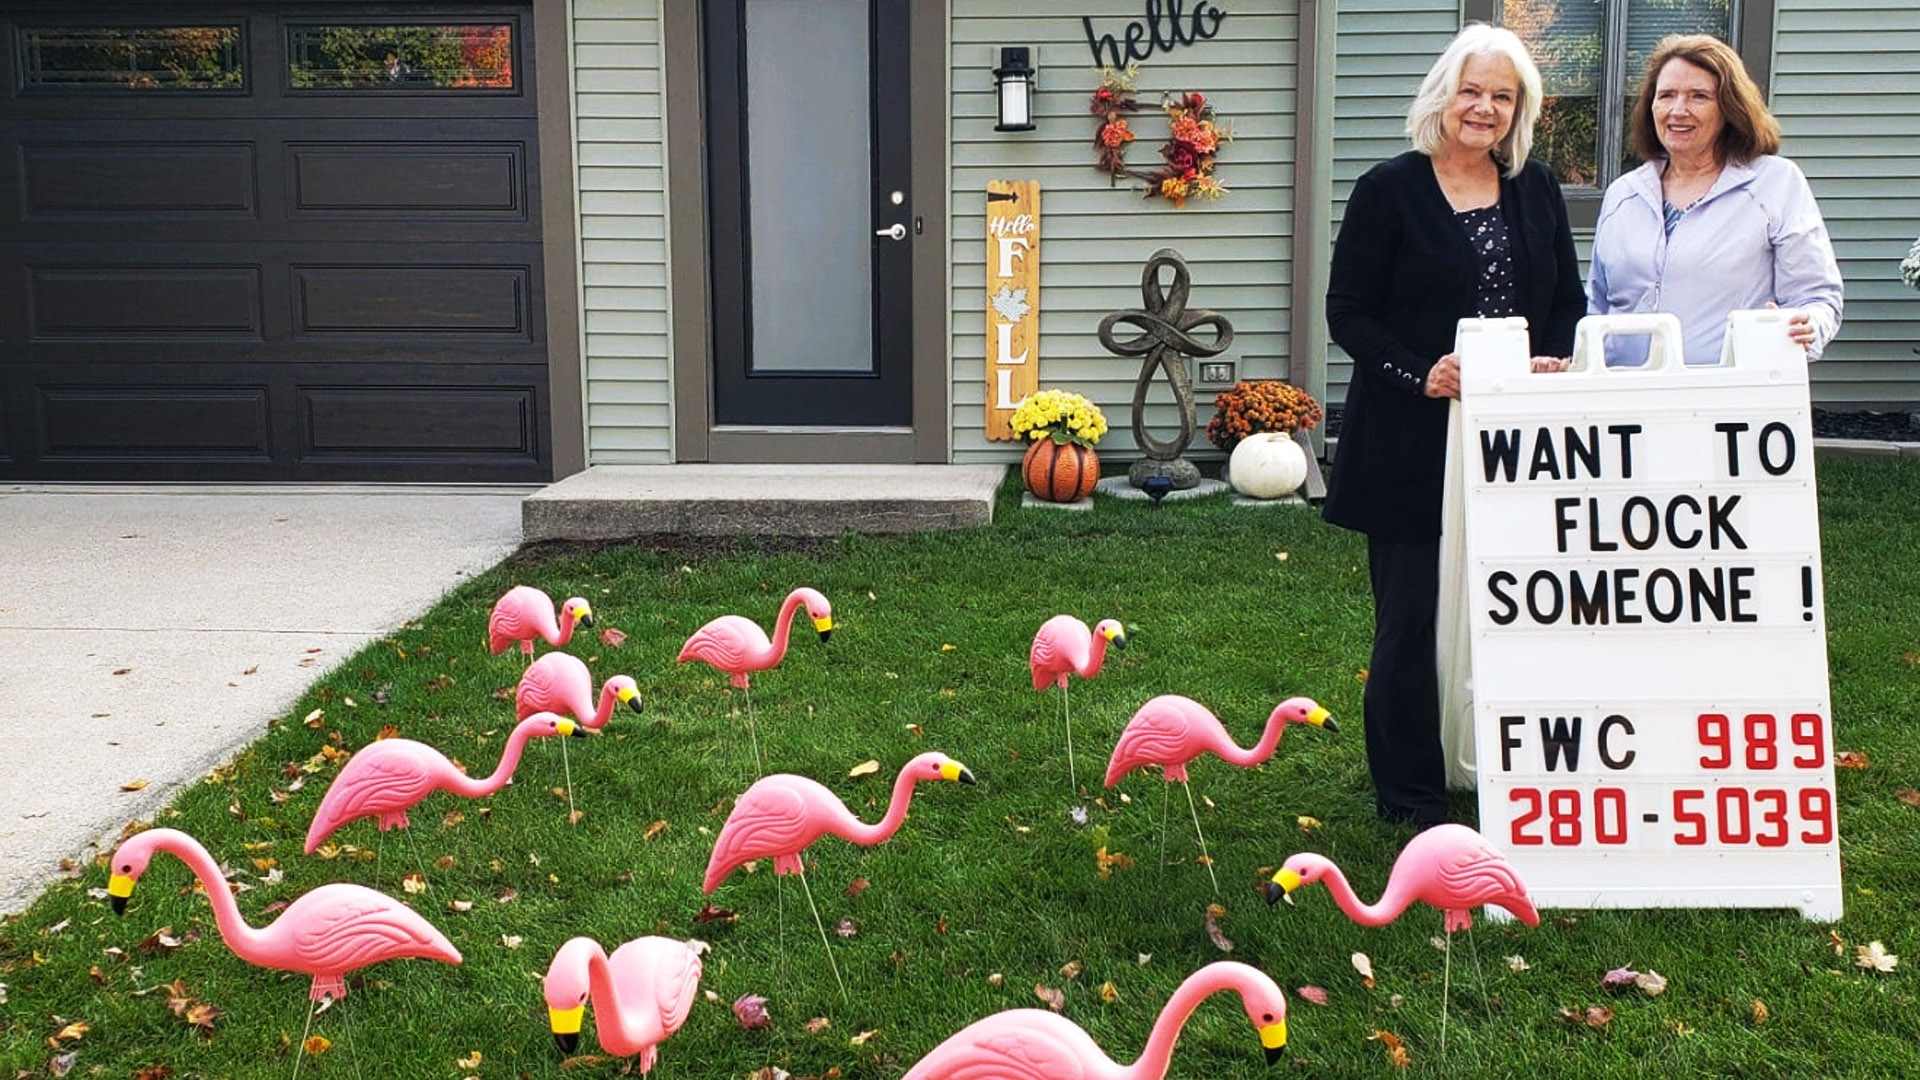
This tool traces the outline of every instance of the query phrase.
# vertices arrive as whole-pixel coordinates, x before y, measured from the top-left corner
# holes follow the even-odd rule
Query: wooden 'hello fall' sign
[[[1009,422],[1020,401],[1038,388],[1039,294],[1039,182],[1030,180],[987,182],[986,231],[986,388],[985,437],[991,441],[1016,439]]]

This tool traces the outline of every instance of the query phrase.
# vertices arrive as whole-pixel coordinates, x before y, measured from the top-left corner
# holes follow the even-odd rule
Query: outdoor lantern
[[[995,131],[1034,131],[1032,119],[1032,94],[1035,72],[1030,63],[1029,47],[1002,47],[1000,66],[993,70],[998,94],[998,120]]]

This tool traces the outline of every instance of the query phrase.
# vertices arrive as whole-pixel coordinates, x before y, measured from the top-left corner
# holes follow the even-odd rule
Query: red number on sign
[[[1676,832],[1674,839],[1676,844],[1686,846],[1704,845],[1707,840],[1706,816],[1696,810],[1688,809],[1688,804],[1705,797],[1705,791],[1697,789],[1680,789],[1673,792],[1673,814],[1676,822],[1689,828],[1691,832]]]
[[[1517,846],[1536,846],[1544,843],[1540,836],[1525,832],[1526,827],[1539,820],[1542,815],[1542,805],[1540,793],[1537,789],[1525,788],[1514,788],[1509,791],[1509,801],[1515,803],[1524,802],[1528,804],[1528,809],[1511,822],[1511,835],[1512,843]]]
[[[1549,839],[1555,846],[1578,846],[1582,839],[1580,791],[1562,789],[1549,792],[1548,800],[1549,818]]]
[[[1749,770],[1766,770],[1775,768],[1779,759],[1775,744],[1777,735],[1777,722],[1772,714],[1750,714],[1745,717],[1744,723],[1746,742],[1746,765]]]
[[[1624,844],[1626,840],[1626,808],[1625,793],[1623,789],[1602,787],[1594,790],[1594,809],[1596,819],[1594,829],[1595,839],[1602,844]]]
[[[1807,755],[1796,754],[1791,763],[1798,768],[1817,768],[1825,765],[1824,727],[1820,714],[1798,713],[1791,717],[1791,737],[1794,744],[1807,750]]]
[[[1753,839],[1762,847],[1781,847],[1787,845],[1789,838],[1787,815],[1788,798],[1785,791],[1778,789],[1764,789],[1753,792],[1752,797],[1755,804],[1760,807],[1759,815],[1762,826],[1771,827],[1773,832],[1757,831]],[[1772,804],[1770,809],[1763,804]]]
[[[1799,795],[1800,813],[1803,821],[1820,824],[1818,832],[1802,832],[1800,838],[1806,844],[1826,844],[1832,842],[1834,835],[1834,825],[1832,793],[1824,788],[1801,789]]]
[[[1700,714],[1697,721],[1699,742],[1702,746],[1716,751],[1716,755],[1711,757],[1703,755],[1699,760],[1702,768],[1716,769],[1729,767],[1732,761],[1732,753],[1730,743],[1730,723],[1727,716],[1720,714]]]
[[[1751,838],[1747,793],[1744,788],[1730,787],[1720,789],[1717,794],[1718,814],[1718,838],[1722,844],[1746,844]]]

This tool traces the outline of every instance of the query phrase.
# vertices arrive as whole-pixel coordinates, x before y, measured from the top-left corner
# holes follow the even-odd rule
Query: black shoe
[[[1444,811],[1395,807],[1381,805],[1376,807],[1377,815],[1383,820],[1393,824],[1412,825],[1417,833],[1448,822]]]

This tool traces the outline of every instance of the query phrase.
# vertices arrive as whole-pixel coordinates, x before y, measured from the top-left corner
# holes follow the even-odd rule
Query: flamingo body
[[[1122,625],[1114,619],[1101,620],[1091,631],[1081,619],[1063,614],[1048,619],[1036,633],[1030,651],[1029,662],[1034,688],[1039,692],[1053,687],[1066,688],[1069,674],[1077,674],[1084,679],[1091,679],[1101,671],[1109,641],[1117,648],[1125,648],[1125,637]]]
[[[583,661],[569,653],[551,652],[534,661],[523,675],[515,691],[517,718],[523,720],[536,713],[570,714],[584,727],[597,730],[605,727],[617,707],[623,704],[635,712],[643,712],[644,704],[633,679],[625,675],[610,676],[601,688],[596,706],[591,674]]]
[[[1162,765],[1167,782],[1187,781],[1187,764],[1208,751],[1240,767],[1252,767],[1269,759],[1276,750],[1287,723],[1301,723],[1339,730],[1328,711],[1309,698],[1295,697],[1279,703],[1270,714],[1261,737],[1253,747],[1244,749],[1235,744],[1218,718],[1202,704],[1181,695],[1162,695],[1152,698],[1137,711],[1125,727],[1110,758],[1104,784],[1110,788],[1133,769],[1149,764]]]
[[[339,883],[323,885],[299,897],[266,927],[257,929],[245,922],[216,862],[195,839],[177,830],[160,828],[144,831],[125,841],[112,857],[109,893],[120,912],[155,851],[168,851],[185,861],[206,889],[223,939],[240,958],[259,966],[311,975],[310,999],[318,1001],[347,995],[346,975],[360,968],[389,959],[418,958],[461,964],[461,955],[454,946],[418,913],[386,895],[358,885]]]
[[[1200,1001],[1220,990],[1237,991],[1272,1063],[1285,1043],[1285,999],[1277,985],[1265,973],[1242,963],[1224,961],[1207,965],[1189,976],[1174,993],[1156,1021],[1142,1055],[1130,1066],[1117,1065],[1080,1026],[1053,1012],[1036,1009],[1011,1009],[982,1019],[948,1038],[910,1069],[902,1080],[1158,1080],[1165,1076],[1179,1031]]]
[[[1475,830],[1460,824],[1441,824],[1417,834],[1396,859],[1380,901],[1369,906],[1358,899],[1339,867],[1319,854],[1303,853],[1289,857],[1266,889],[1270,903],[1301,885],[1324,879],[1340,908],[1354,921],[1369,926],[1387,925],[1417,900],[1443,910],[1447,932],[1471,927],[1470,908],[1485,904],[1499,905],[1531,927],[1541,922],[1524,884],[1506,857]]]
[[[408,827],[407,811],[436,790],[447,790],[473,799],[496,792],[510,780],[527,741],[533,737],[578,735],[584,732],[574,722],[550,713],[537,713],[519,722],[508,738],[500,761],[491,776],[478,779],[467,777],[443,753],[417,741],[397,738],[377,741],[356,752],[341,769],[321,801],[306,838],[305,853],[312,854],[330,834],[343,825],[362,817],[375,816],[379,830]]]
[[[832,629],[832,608],[826,598],[814,589],[803,587],[794,590],[785,598],[775,622],[775,634],[772,640],[753,620],[737,615],[722,615],[704,625],[689,638],[678,655],[677,661],[700,660],[730,675],[731,686],[744,690],[749,686],[751,673],[776,667],[786,655],[793,613],[804,604],[822,641],[827,641]]]
[[[911,759],[897,775],[887,812],[880,821],[870,825],[857,819],[828,788],[810,779],[792,774],[773,774],[756,781],[736,801],[718,837],[706,871],[703,888],[709,894],[738,866],[759,858],[772,856],[776,875],[802,871],[801,852],[827,832],[867,847],[883,842],[903,824],[914,785],[920,781],[949,780],[974,783],[972,775],[962,764],[938,752],[928,752]]]
[[[621,944],[610,957],[592,938],[576,937],[563,944],[552,960],[542,985],[552,1031],[563,1052],[574,1052],[586,1003],[593,1001],[598,1038],[603,1051],[618,1056],[640,1055],[640,1072],[645,1076],[656,1062],[658,1045],[680,1029],[692,1009],[703,967],[695,950],[682,941],[649,935]]]
[[[546,593],[536,588],[520,585],[512,588],[497,601],[490,614],[488,625],[489,650],[496,656],[517,642],[525,656],[532,656],[536,637],[557,648],[569,643],[576,625],[590,627],[594,624],[591,609],[586,600],[579,597],[568,598],[557,616],[553,603]]]

